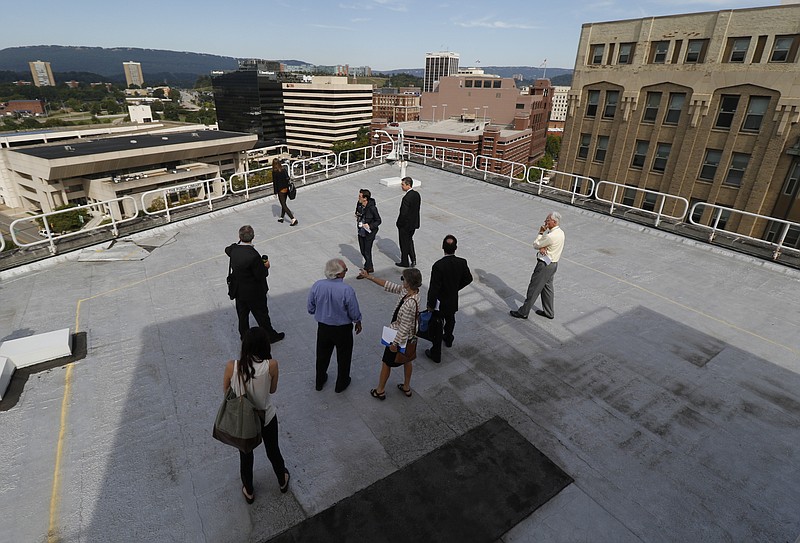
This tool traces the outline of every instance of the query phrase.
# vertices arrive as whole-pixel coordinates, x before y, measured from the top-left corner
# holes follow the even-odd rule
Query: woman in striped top
[[[393,367],[404,366],[404,383],[396,385],[407,397],[411,397],[410,381],[413,369],[412,362],[399,363],[395,361],[399,345],[406,341],[416,340],[416,333],[417,317],[419,310],[419,289],[422,284],[422,273],[413,267],[403,270],[401,277],[401,285],[371,275],[366,269],[360,269],[359,278],[365,278],[383,287],[385,291],[398,294],[399,298],[390,327],[398,331],[395,339],[384,351],[378,386],[369,393],[376,399],[385,400],[385,386]]]

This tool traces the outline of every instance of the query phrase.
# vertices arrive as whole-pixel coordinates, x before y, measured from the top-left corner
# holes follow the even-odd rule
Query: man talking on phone
[[[546,218],[533,244],[536,253],[537,261],[528,287],[525,301],[519,309],[509,311],[512,317],[523,319],[527,319],[535,301],[541,295],[542,309],[534,311],[538,315],[550,319],[554,319],[554,311],[553,302],[554,298],[553,279],[557,269],[557,265],[562,253],[565,237],[564,233],[560,227],[561,214],[554,210]]]

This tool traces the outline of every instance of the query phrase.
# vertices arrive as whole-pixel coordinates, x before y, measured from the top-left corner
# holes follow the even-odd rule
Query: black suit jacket
[[[249,299],[255,299],[265,296],[268,290],[267,277],[269,273],[264,264],[258,251],[251,245],[233,244],[225,248],[225,252],[230,258],[229,268],[232,274],[232,293],[236,298]]]
[[[402,200],[398,217],[396,222],[396,226],[403,229],[414,230],[420,228],[420,214],[421,198],[418,192],[410,188],[405,194]]]
[[[454,313],[458,310],[458,292],[471,283],[473,279],[466,260],[454,255],[446,255],[433,264],[431,274],[430,285],[428,291],[427,307],[435,308],[437,299],[440,303],[440,312],[449,314]]]

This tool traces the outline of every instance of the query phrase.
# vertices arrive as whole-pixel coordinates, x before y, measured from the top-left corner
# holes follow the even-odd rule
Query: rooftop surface
[[[394,390],[402,375],[394,369],[384,403],[368,395],[378,380],[381,328],[389,322],[396,299],[370,282],[354,280],[360,262],[353,213],[358,188],[370,188],[384,219],[374,249],[376,276],[397,280],[399,252],[394,224],[402,192],[379,184],[379,179],[397,175],[397,167],[384,165],[300,189],[291,206],[301,224],[277,224],[278,202],[270,197],[135,235],[133,249],[111,262],[85,261],[76,252],[0,274],[0,340],[66,328],[87,334],[88,354],[83,360],[30,376],[15,406],[0,412],[0,541],[261,542],[332,506],[498,415],[575,480],[501,538],[505,541],[796,541],[800,532],[800,272],[648,228],[412,163],[408,175],[422,181],[422,227],[414,237],[425,286],[445,234],[455,234],[476,280],[461,292],[455,343],[436,365],[422,355],[414,364],[411,399]],[[225,289],[227,261],[223,251],[243,224],[254,225],[256,249],[271,256],[269,314],[287,338],[272,349],[282,368],[276,403],[282,452],[292,476],[289,494],[280,494],[263,452],[256,454],[256,503],[248,507],[241,495],[236,451],[212,439],[210,430],[222,393],[223,365],[239,353],[235,311]],[[343,394],[314,390],[315,323],[304,307],[308,289],[321,276],[326,259],[344,258],[364,316],[364,330],[355,340],[351,385]],[[555,279],[555,319],[512,319],[507,313],[521,304],[535,260],[530,244],[548,211],[560,210],[567,243]]]

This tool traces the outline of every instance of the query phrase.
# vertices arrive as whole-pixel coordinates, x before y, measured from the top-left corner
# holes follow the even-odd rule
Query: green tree
[[[164,113],[163,117],[165,120],[178,121],[180,120],[180,113],[181,111],[179,106],[170,102],[164,103]]]
[[[155,98],[162,99],[165,97],[165,93],[163,88],[157,88],[153,91],[152,96]]]
[[[194,85],[194,89],[208,89],[212,87],[212,81],[210,75],[203,75],[199,76]]]
[[[546,142],[546,154],[550,155],[554,160],[557,160],[560,152],[561,142],[561,136],[549,135]]]
[[[169,99],[176,103],[179,103],[181,99],[181,93],[179,90],[175,89],[170,89],[168,96]]]
[[[48,224],[52,233],[59,234],[62,232],[70,232],[80,229],[83,225],[89,219],[89,215],[85,209],[75,209],[75,210],[57,214],[47,218]],[[77,207],[75,204],[66,204],[55,208],[54,211],[58,211],[70,209]],[[43,222],[39,219],[40,226],[43,226]]]

